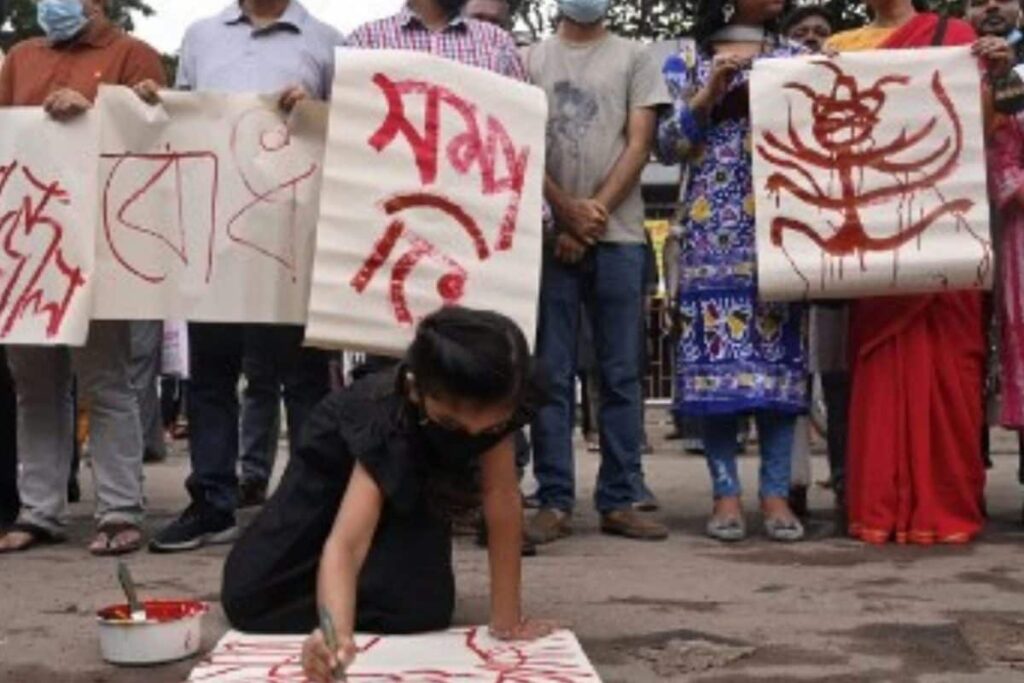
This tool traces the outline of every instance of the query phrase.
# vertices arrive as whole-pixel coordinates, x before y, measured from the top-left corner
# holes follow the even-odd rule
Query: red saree
[[[980,450],[983,425],[982,387],[985,346],[982,317],[982,295],[974,291],[942,294],[864,299],[853,304],[851,315],[851,344],[853,385],[850,415],[847,497],[850,535],[870,543],[965,543],[982,530],[985,474]],[[890,35],[880,47],[890,49],[932,46],[935,42],[940,22],[935,14],[920,14]],[[946,23],[943,44],[956,45],[973,43],[975,35],[969,24],[951,19]]]

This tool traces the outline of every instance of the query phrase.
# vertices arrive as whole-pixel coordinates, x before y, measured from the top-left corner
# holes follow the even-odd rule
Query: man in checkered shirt
[[[519,80],[526,81],[526,73],[515,43],[511,35],[497,26],[463,17],[462,10],[467,0],[409,0],[405,8],[396,15],[361,26],[348,39],[350,46],[367,49],[392,49],[424,52],[488,70]]]

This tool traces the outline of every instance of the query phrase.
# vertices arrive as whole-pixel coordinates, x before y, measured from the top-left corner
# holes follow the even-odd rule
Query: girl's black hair
[[[406,355],[405,368],[414,375],[416,387],[421,395],[471,401],[483,405],[514,405],[517,410],[515,421],[522,424],[529,422],[543,403],[546,394],[542,377],[532,357],[524,334],[514,321],[496,312],[449,306],[429,316],[420,323],[416,336]],[[474,461],[462,463],[456,467],[429,467],[426,484],[426,499],[433,512],[446,519],[455,519],[478,508],[481,503],[480,463]]]
[[[725,20],[724,9],[725,5],[730,3],[734,5],[740,0],[698,0],[694,30],[694,37],[699,47],[705,51],[709,51],[711,37],[720,30],[728,26]],[[781,19],[791,11],[793,4],[792,0],[787,0],[782,12],[779,17],[767,23],[765,27],[769,34],[778,36],[780,32]]]
[[[509,403],[522,406],[532,404],[541,394],[540,379],[525,337],[516,323],[500,313],[453,306],[442,309],[424,319],[420,324],[414,341],[407,352],[406,366],[414,375],[417,388],[421,394],[466,400],[485,405]]]

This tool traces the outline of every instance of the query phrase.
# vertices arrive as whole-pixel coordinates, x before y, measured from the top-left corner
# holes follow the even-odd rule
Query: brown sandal
[[[0,547],[0,555],[21,553],[29,550],[38,545],[51,545],[59,543],[63,540],[48,530],[33,524],[22,522],[18,522],[7,529],[0,538],[4,539],[11,534],[21,534],[28,537],[25,542],[13,547],[7,548]]]
[[[89,552],[96,557],[109,557],[120,556],[135,553],[142,548],[144,540],[142,531],[138,525],[121,522],[112,522],[99,525],[96,537],[89,547]]]

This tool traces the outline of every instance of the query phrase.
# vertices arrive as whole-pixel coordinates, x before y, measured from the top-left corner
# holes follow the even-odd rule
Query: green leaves
[[[609,15],[609,23],[618,34],[637,39],[651,40],[684,36],[691,30],[696,12],[697,0],[614,0]],[[519,26],[536,38],[549,34],[553,29],[556,7],[555,0],[521,0],[516,9]],[[864,3],[847,0],[804,0],[796,4],[822,4],[828,7],[840,21],[843,28],[857,27],[867,21],[867,10]],[[963,0],[932,0],[931,5],[935,10],[956,16],[962,14]]]

